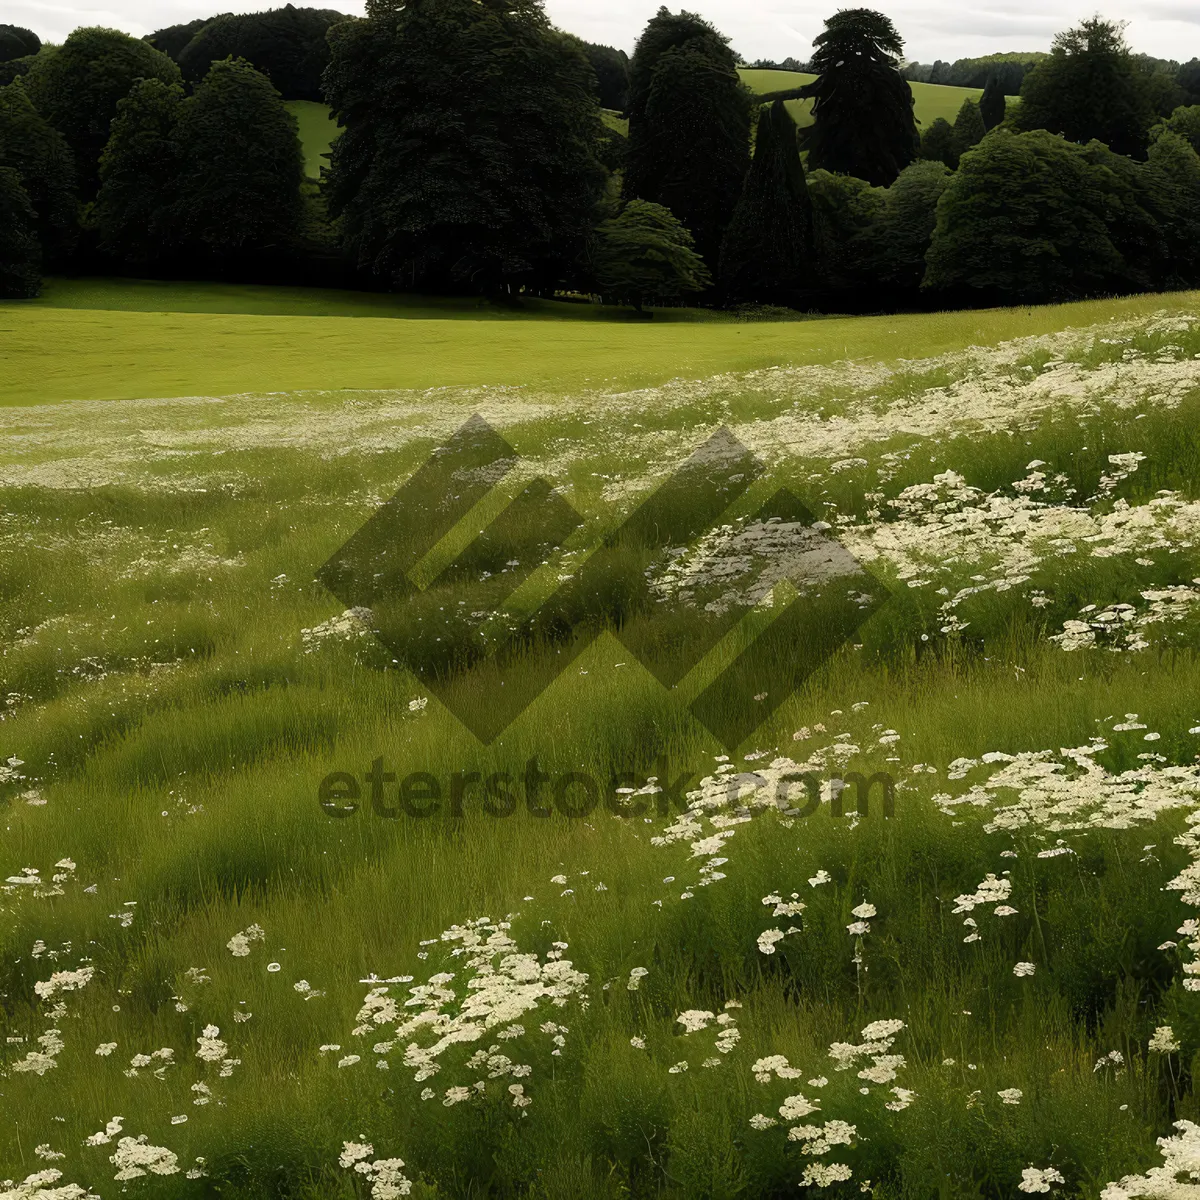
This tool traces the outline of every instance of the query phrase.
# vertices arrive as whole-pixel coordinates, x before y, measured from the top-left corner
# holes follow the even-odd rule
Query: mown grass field
[[[1200,810],[1200,294],[1180,294],[1043,309],[749,325],[300,316],[58,308],[49,303],[3,306],[5,406],[0,412],[0,820],[1,1175],[9,1196],[464,1197],[1098,1197],[1168,1196],[1174,1173],[1197,1169],[1197,815]],[[402,665],[314,578],[324,562],[474,414],[481,414],[519,457],[414,570],[424,589],[413,604],[430,626]],[[658,598],[646,609],[614,591],[611,629],[583,645],[555,627],[511,649],[507,680],[548,672],[549,686],[486,745],[446,705],[486,717],[497,706],[499,673],[462,666],[557,590],[687,458],[725,428],[761,462],[691,542],[650,532],[615,543]],[[836,598],[849,588],[871,610],[831,658],[779,694],[780,666],[802,661],[821,631],[802,624],[762,674],[762,721],[735,747],[721,743],[688,707],[738,654],[778,628],[794,595]],[[668,610],[667,649],[692,646],[707,627],[707,597],[735,623],[668,689],[627,646],[653,647]],[[499,514],[543,478],[584,518],[558,549],[538,534],[543,508],[514,525]],[[397,782],[370,799],[377,769],[434,776],[441,805],[426,818],[398,813]],[[890,774],[896,808],[835,813],[833,779]],[[801,499],[819,525],[757,515],[781,487]],[[319,799],[332,772],[359,777],[358,809]],[[820,781],[815,812],[776,801],[804,771]],[[513,812],[485,794],[472,777],[509,776]],[[438,661],[448,673],[432,686],[410,671]]]

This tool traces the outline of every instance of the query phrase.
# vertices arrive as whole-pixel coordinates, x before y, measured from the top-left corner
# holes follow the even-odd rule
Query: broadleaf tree
[[[340,220],[344,246],[359,266],[407,288],[500,292],[523,286],[533,290],[551,290],[579,271],[607,176],[597,157],[600,123],[592,70],[577,42],[552,28],[539,0],[411,0],[405,4],[374,3],[366,20],[344,22],[331,29],[332,60],[324,78],[326,94],[343,131],[334,143],[325,186],[330,215]]]

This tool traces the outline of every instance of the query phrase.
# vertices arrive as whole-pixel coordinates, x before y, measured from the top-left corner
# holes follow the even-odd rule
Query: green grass
[[[340,130],[331,117],[328,106],[313,101],[287,101],[286,106],[297,118],[301,143],[303,148],[306,174],[312,178],[320,180],[322,166],[328,166],[328,153],[331,145]]]
[[[40,301],[0,303],[0,404],[303,389],[508,385],[656,384],[678,375],[688,377],[788,363],[810,363],[845,356],[891,359],[914,352],[939,353],[961,344],[983,344],[1053,329],[1062,321],[1093,321],[1101,314],[1132,315],[1181,301],[1152,296],[1047,308],[787,322],[705,322],[701,310],[669,310],[648,322],[631,319],[629,311],[558,302],[531,302],[521,310],[477,307],[479,302],[212,284],[51,281]]]
[[[982,89],[978,89],[911,82],[916,117],[921,128],[925,128],[940,116],[953,124],[964,99],[980,100]],[[802,86],[813,81],[817,76],[810,74],[777,70],[739,69],[739,75],[751,90],[760,94]],[[792,100],[785,103],[798,126],[805,126],[811,123],[811,100]],[[1009,96],[1010,104],[1016,99]]]
[[[1083,1200],[1162,1161],[1156,1140],[1199,1114],[1200,1003],[1183,985],[1195,902],[1169,885],[1196,857],[1190,820],[1200,809],[1200,293],[1047,308],[751,325],[264,315],[237,309],[286,299],[260,290],[208,294],[231,313],[56,308],[49,302],[0,308],[8,407],[0,409],[0,1101],[0,1180],[52,1169],[98,1195],[366,1200],[372,1180],[338,1163],[346,1143],[371,1143],[364,1162],[400,1158],[417,1200],[699,1200],[868,1195],[878,1200],[1011,1200],[1028,1168],[1060,1171],[1051,1195]],[[640,533],[609,538],[689,453],[724,426],[759,454],[763,473],[717,517],[731,532],[785,487],[867,565],[879,607],[838,652],[772,707],[780,669],[802,659],[819,625],[802,626],[746,683],[765,692],[761,724],[736,747],[722,746],[687,706],[734,656],[774,630],[779,607],[750,609],[672,689],[640,664],[650,651],[697,645],[737,572],[700,571],[691,597],[641,604],[636,579],[698,560],[663,534],[697,506],[716,463]],[[445,663],[444,678],[429,686],[351,624],[314,573],[476,411],[518,454],[521,468],[498,484],[471,468],[449,478],[487,493],[412,570],[424,583],[406,663]],[[619,776],[690,784],[710,798],[728,767],[781,779],[780,757],[823,778],[886,770],[898,781],[895,816],[740,814],[697,807],[678,838],[659,843],[678,811],[615,815]],[[486,745],[438,697],[492,712],[500,676],[463,665],[603,546],[637,571],[598,579],[606,629],[559,673],[572,631],[550,627],[512,649],[506,682],[550,673],[547,690]],[[585,773],[598,782],[596,810],[571,819],[566,792],[544,817],[518,783],[510,816],[488,816],[478,789],[423,820],[376,812],[366,787],[354,814],[336,819],[318,804],[320,781],[336,770],[362,776],[376,757],[398,775],[470,776]],[[488,962],[560,987],[439,1052],[440,1070],[419,1081],[405,1050],[434,1036],[362,1009],[375,975],[399,1002],[428,981],[487,1002],[499,987],[461,947],[468,922],[492,940]],[[539,510],[500,529],[497,513],[532,479],[546,479],[585,520],[561,549],[542,545]],[[838,1121],[854,1127],[844,1141],[814,1156],[787,1129]],[[883,1020],[901,1023],[846,1071],[830,1053]],[[1068,652],[1051,639],[1091,606],[1097,646]],[[1144,647],[1105,630],[1099,608],[1130,604]],[[799,1186],[812,1161],[847,1164],[853,1179],[827,1189]],[[140,1135],[164,1174],[113,1178]],[[382,381],[378,392],[338,389],[328,359]],[[421,533],[450,494],[437,489],[403,511]],[[963,907],[990,874],[1011,885],[1006,916],[994,900]],[[47,996],[35,986],[85,966],[84,986]],[[1155,622],[1147,596],[1172,590],[1182,610]],[[130,287],[123,303],[169,301],[173,293]],[[1154,1029],[1170,1025],[1179,1050],[1151,1052]],[[499,616],[489,614],[508,579],[521,584]],[[12,404],[109,395],[104,403]],[[680,1013],[710,1014],[686,1034]],[[870,930],[849,932],[868,901]]]

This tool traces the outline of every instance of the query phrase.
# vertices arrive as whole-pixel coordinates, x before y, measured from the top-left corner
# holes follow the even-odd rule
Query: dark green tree
[[[174,232],[183,245],[203,257],[225,262],[245,253],[294,245],[300,220],[303,162],[296,121],[269,80],[242,59],[215,63],[196,92],[181,104],[174,137],[179,168],[172,220]]]
[[[1021,88],[1021,102],[1011,118],[1014,128],[1023,131],[1045,129],[1082,145],[1095,138],[1120,154],[1143,156],[1155,114],[1146,74],[1139,71],[1124,40],[1120,25],[1097,16],[1055,37],[1051,54],[1026,75]]]
[[[41,47],[40,38],[33,32],[25,28],[8,24],[0,24],[0,62],[8,61],[37,54]]]
[[[518,285],[547,290],[570,276],[581,260],[605,183],[605,173],[596,156],[600,121],[591,68],[577,43],[551,28],[539,0],[412,0],[402,5],[376,4],[366,20],[341,23],[331,29],[332,58],[324,87],[343,131],[333,145],[326,191],[331,217],[340,218],[345,246],[360,266],[385,275],[403,286],[492,292]]]
[[[1006,113],[1006,95],[1003,87],[1001,74],[993,71],[989,76],[982,96],[979,102],[979,109],[986,131],[996,127],[1003,121]]]
[[[712,270],[719,258],[721,241],[737,203],[750,162],[749,140],[751,101],[736,72],[711,54],[702,41],[667,51],[657,64],[636,139],[632,120],[624,192],[627,198],[643,198],[667,207],[693,233],[698,251]]]
[[[73,157],[65,140],[34,107],[27,94],[22,79],[0,89],[0,164],[15,171],[35,214],[35,234],[43,256],[50,267],[61,267],[74,249],[79,231],[79,208]]]
[[[645,303],[679,302],[710,287],[712,280],[704,261],[696,252],[690,232],[664,206],[637,199],[626,202],[618,215],[600,223],[596,231],[591,254],[594,281],[604,299],[631,304],[640,312]]]
[[[40,290],[40,249],[36,233],[36,216],[17,172],[12,168],[0,165],[0,299],[21,299],[36,296]]]
[[[889,185],[906,165],[918,157],[919,143],[911,89],[897,68],[904,43],[889,18],[870,9],[841,10],[825,21],[825,30],[813,41],[816,49],[811,65],[818,78],[802,90],[802,95],[813,98],[813,123],[805,135],[809,168],[853,175],[875,185]]]
[[[812,210],[797,143],[796,126],[781,100],[760,109],[753,160],[721,248],[720,285],[726,299],[782,304],[793,303],[801,290],[812,285],[813,266]]]
[[[1153,216],[1162,240],[1157,270],[1151,280],[1152,286],[1163,288],[1192,288],[1200,286],[1200,156],[1189,141],[1176,132],[1163,131],[1149,148],[1148,161],[1137,168],[1144,180],[1143,203]]]
[[[126,96],[137,78],[157,78],[168,84],[180,82],[179,68],[168,57],[145,42],[112,29],[80,28],[71,33],[61,47],[51,55],[39,55],[26,79],[30,97],[39,110],[64,137],[74,153],[83,200],[92,200],[99,185],[99,160],[106,144],[118,102]]]
[[[628,102],[629,84],[629,59],[626,53],[609,46],[583,42],[583,49],[595,73],[597,81],[597,98],[602,108],[624,112]]]
[[[16,58],[6,61],[0,61],[0,86],[4,86],[28,74],[32,69],[38,56],[26,56],[20,58]],[[53,53],[51,49],[46,53]]]
[[[1189,105],[1200,104],[1200,58],[1193,58],[1180,66],[1176,75],[1176,80],[1185,94],[1185,103]]]
[[[1117,287],[1125,275],[1125,265],[1112,240],[1106,222],[1111,212],[1112,174],[1090,163],[1084,149],[1042,130],[1019,134],[1003,129],[993,131],[963,160],[940,201],[923,287],[966,295],[973,293],[1009,303],[1038,302],[1082,296]]]
[[[856,292],[866,294],[874,284],[873,272],[871,230],[880,217],[885,203],[885,189],[876,187],[857,177],[817,170],[809,172],[807,182],[813,210],[814,244],[819,285],[828,292],[846,296]]]
[[[882,205],[871,223],[859,237],[868,275],[878,283],[902,293],[916,293],[925,272],[925,259],[936,223],[938,203],[953,175],[941,162],[929,161],[910,164],[883,194]]]
[[[956,161],[952,166],[957,167],[957,160],[963,154],[981,141],[986,131],[979,104],[967,97],[961,105],[953,127],[955,157]]]
[[[1153,145],[1165,133],[1174,133],[1188,141],[1196,151],[1200,153],[1200,104],[1177,107],[1170,117],[1152,127],[1148,138]]]
[[[178,54],[177,60],[186,81],[197,82],[204,78],[213,62],[230,57],[244,58],[269,79],[286,100],[323,101],[320,84],[321,76],[330,59],[330,50],[326,35],[331,25],[347,18],[337,11],[288,6],[261,13],[220,15],[204,24]]]
[[[926,129],[922,135],[920,145],[920,157],[925,160],[940,162],[951,169],[956,168],[958,156],[956,150],[954,128],[945,118],[937,117]]]
[[[102,249],[129,264],[150,265],[170,258],[174,249],[174,209],[180,165],[176,132],[183,96],[182,87],[157,80],[139,80],[127,96],[120,103],[100,165],[101,184],[94,211]]]
[[[203,17],[188,22],[167,27],[156,31],[143,39],[156,49],[164,53],[177,62],[182,51],[203,27],[211,21],[214,17]]]
[[[623,183],[624,197],[644,199],[665,206],[691,230],[698,249],[713,273],[718,263],[721,240],[739,198],[750,159],[749,136],[752,100],[736,72],[737,60],[724,37],[693,13],[672,14],[662,7],[645,29],[635,49],[630,72],[629,139]]]

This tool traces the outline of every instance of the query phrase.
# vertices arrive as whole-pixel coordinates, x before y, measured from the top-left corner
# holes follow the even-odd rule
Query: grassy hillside
[[[286,106],[298,118],[299,134],[304,153],[306,175],[320,179],[320,167],[328,165],[327,155],[332,142],[339,132],[338,127],[331,117],[327,106],[315,102],[298,100],[286,102]]]
[[[0,306],[0,380],[13,407],[0,409],[0,993],[0,1181],[11,1200],[129,1196],[139,1200],[850,1200],[1184,1197],[1198,1158],[1196,935],[1200,841],[1200,294],[1055,307],[754,326],[267,316]],[[400,663],[313,575],[477,411],[514,449],[511,477],[476,459],[428,470],[400,514],[436,513],[442,538],[416,566],[410,612],[428,633]],[[413,673],[448,633],[463,657],[597,561],[607,613],[595,640],[525,639],[496,672]],[[695,702],[739,651],[774,644],[738,681],[754,730],[726,746],[696,716]],[[547,689],[486,745],[455,717],[452,702],[484,708],[531,677]],[[850,637],[796,675],[825,629],[803,596],[858,605]],[[702,466],[653,522],[625,522],[696,451]],[[671,688],[643,663],[678,644],[704,654]],[[551,506],[536,479],[583,518],[563,549],[540,521]],[[768,515],[781,490],[800,499],[820,523]],[[748,476],[719,447],[726,430],[760,460]],[[650,580],[650,603],[630,615],[622,585]],[[869,798],[840,785],[879,775]],[[109,394],[107,403],[32,403]],[[702,509],[713,476],[729,488]],[[735,620],[718,639],[709,612]]]
[[[923,129],[940,116],[953,123],[964,99],[979,100],[983,90],[912,82],[910,86],[914,96],[916,117]],[[743,69],[738,73],[750,89],[761,94],[798,87],[810,82],[816,77],[810,74],[773,70]],[[797,124],[803,126],[811,123],[811,101],[792,100],[787,102],[787,106]]]

